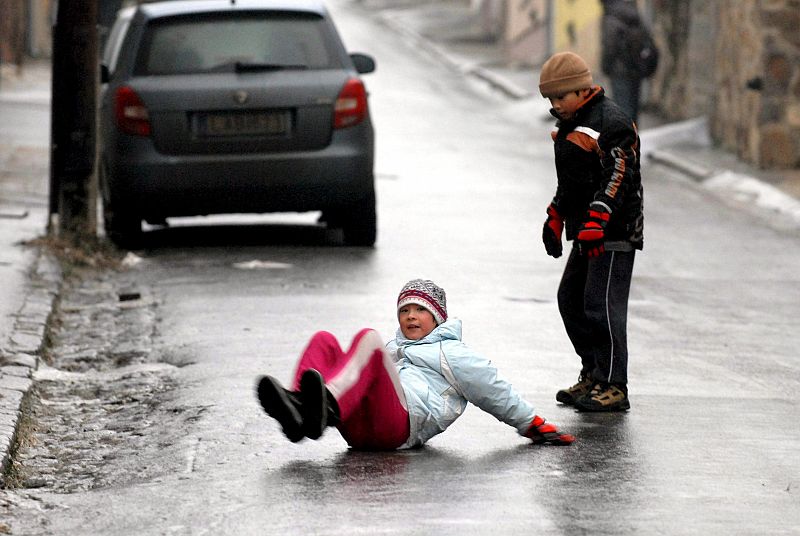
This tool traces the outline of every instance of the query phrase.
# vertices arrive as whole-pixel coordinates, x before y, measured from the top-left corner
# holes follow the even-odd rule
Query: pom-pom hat
[[[398,297],[397,306],[398,312],[401,307],[411,303],[420,305],[426,308],[432,314],[438,325],[447,320],[446,299],[446,295],[444,289],[436,285],[433,281],[420,279],[414,279],[405,284]]]
[[[539,88],[543,98],[558,97],[569,92],[592,87],[593,83],[592,75],[586,62],[577,54],[570,52],[562,52],[552,55],[544,64],[541,70]]]

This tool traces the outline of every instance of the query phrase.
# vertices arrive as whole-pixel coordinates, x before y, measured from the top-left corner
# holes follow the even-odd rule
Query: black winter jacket
[[[643,248],[643,190],[641,182],[639,155],[639,139],[635,125],[614,102],[606,97],[602,88],[596,85],[591,95],[577,111],[573,120],[562,120],[552,109],[550,113],[559,118],[552,133],[558,184],[552,204],[565,221],[566,238],[571,241],[587,218],[590,203],[600,203],[611,215],[605,230],[607,249],[615,249],[613,242],[628,243],[636,249]]]
[[[642,79],[636,65],[637,61],[635,57],[639,51],[631,47],[631,32],[643,24],[637,9],[636,2],[631,0],[604,0],[604,12],[601,25],[601,67],[603,72],[611,78],[636,79]]]

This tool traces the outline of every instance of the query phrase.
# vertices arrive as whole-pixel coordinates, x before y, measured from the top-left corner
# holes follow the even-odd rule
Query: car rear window
[[[331,53],[323,19],[313,14],[297,13],[233,13],[213,16],[174,17],[153,22],[148,26],[141,53],[138,59],[136,71],[138,75],[162,75],[233,71],[237,65],[266,66],[317,69],[339,67],[337,57]]]

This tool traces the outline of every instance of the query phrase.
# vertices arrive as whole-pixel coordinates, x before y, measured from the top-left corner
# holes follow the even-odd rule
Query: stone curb
[[[733,171],[724,167],[715,167],[713,162],[698,163],[687,159],[670,148],[670,144],[690,140],[706,145],[711,145],[707,132],[707,119],[703,117],[667,125],[643,132],[642,137],[653,148],[643,153],[650,162],[670,168],[714,194],[726,199],[742,201],[753,210],[768,215],[773,223],[788,229],[800,229],[800,201],[777,188],[753,175]]]
[[[669,151],[661,150],[653,150],[648,153],[649,161],[669,167],[685,175],[689,178],[694,180],[700,182],[708,178],[713,174],[712,170],[700,165],[689,162],[683,159]]]
[[[500,91],[510,98],[516,100],[524,100],[538,96],[537,95],[523,88],[499,74],[483,67],[474,67],[465,72],[487,83],[492,87]]]
[[[732,199],[743,203],[755,213],[760,212],[770,217],[773,224],[785,229],[800,229],[800,201],[788,195],[777,188],[755,177],[725,169],[714,169],[689,162],[668,150],[655,150],[648,154],[651,162],[670,168],[698,184],[702,188],[724,199]]]
[[[17,437],[17,431],[23,403],[33,384],[33,374],[37,367],[46,342],[48,322],[57,299],[63,278],[59,262],[48,252],[39,246],[36,256],[29,269],[23,303],[16,314],[11,334],[0,350],[0,485],[4,485],[4,478],[10,462],[10,454]]]

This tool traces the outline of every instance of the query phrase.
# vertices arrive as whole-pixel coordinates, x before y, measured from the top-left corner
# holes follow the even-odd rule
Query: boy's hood
[[[396,342],[398,346],[405,346],[421,344],[427,344],[439,342],[445,340],[461,340],[462,330],[462,322],[458,319],[449,319],[435,328],[424,338],[417,340],[412,340],[405,338],[399,327],[396,334]]]

